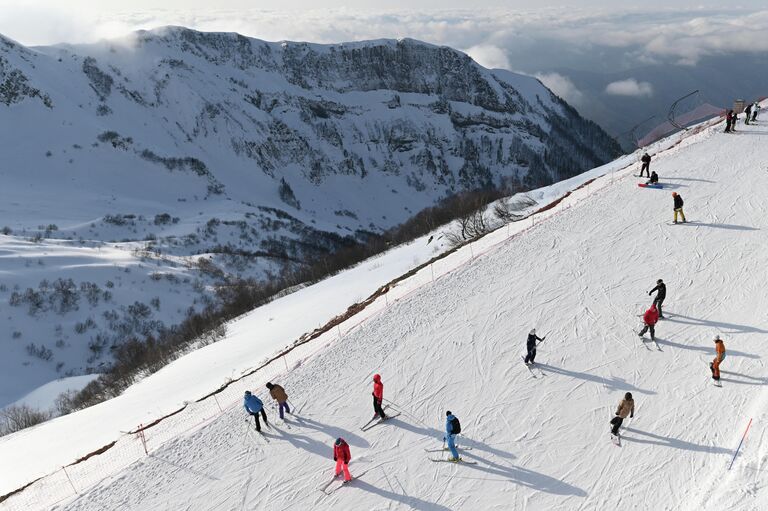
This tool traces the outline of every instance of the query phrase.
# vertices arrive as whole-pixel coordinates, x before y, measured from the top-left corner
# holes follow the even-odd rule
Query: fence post
[[[728,469],[730,471],[733,465],[738,454],[752,422],[752,418],[751,418],[747,426],[735,453],[729,466]]]
[[[285,355],[283,355],[282,358],[284,361],[285,367],[287,372],[289,370],[286,358],[285,359]]]
[[[140,424],[139,427],[139,432],[138,432],[140,440],[141,440],[145,455],[148,455],[148,452],[146,440],[143,427],[143,424]]]
[[[74,485],[66,469],[67,468],[63,466],[62,469],[64,472],[73,490],[76,495],[80,495],[79,494]]]
[[[471,259],[475,258],[474,257],[473,250],[473,246],[472,248],[473,243],[471,241],[469,244],[471,255]]]
[[[340,329],[340,324],[337,324],[337,329],[338,337],[341,338],[342,336]]]
[[[434,272],[433,263],[430,263],[430,266],[432,278],[432,282],[434,282],[435,278],[434,276]]]
[[[216,403],[221,413],[223,410],[220,404],[216,394],[213,395],[213,396]]]

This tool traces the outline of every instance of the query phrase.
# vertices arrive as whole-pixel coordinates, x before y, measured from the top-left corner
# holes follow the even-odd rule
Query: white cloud
[[[669,62],[692,65],[705,56],[736,52],[768,52],[768,9],[751,11],[735,8],[704,10],[698,8],[655,10],[619,7],[586,9],[545,7],[534,10],[452,9],[425,11],[402,10],[304,9],[296,11],[271,11],[255,9],[200,9],[201,1],[192,4],[195,8],[141,10],[136,2],[120,7],[131,11],[63,7],[52,1],[7,2],[0,0],[0,32],[27,45],[67,42],[91,42],[100,38],[120,36],[131,30],[152,28],[166,24],[181,25],[200,30],[232,31],[267,40],[297,40],[321,42],[337,42],[364,39],[410,37],[466,50],[483,64],[492,67],[527,69],[532,73],[547,67],[599,67],[607,53],[615,58],[608,65],[631,66],[649,62]]]
[[[612,82],[607,85],[605,89],[605,93],[612,95],[639,97],[649,97],[653,95],[653,86],[648,82],[639,82],[633,78]]]
[[[570,104],[576,106],[580,106],[584,99],[583,94],[568,77],[557,73],[535,74],[535,76],[547,87],[554,93]]]
[[[466,53],[482,66],[493,69],[503,69],[510,70],[510,63],[505,51],[497,46],[491,45],[477,45],[466,50]]]

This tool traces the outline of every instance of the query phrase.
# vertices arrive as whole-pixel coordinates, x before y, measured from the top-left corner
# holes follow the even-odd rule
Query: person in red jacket
[[[655,325],[659,318],[659,314],[655,304],[654,304],[643,314],[644,326],[643,328],[638,334],[641,338],[646,332],[650,330],[651,340],[655,342]]]
[[[336,463],[335,476],[338,476],[343,470],[345,482],[349,482],[352,478],[349,471],[348,466],[351,459],[351,455],[349,445],[340,437],[336,439],[334,447],[334,456],[333,458]]]
[[[375,374],[373,377],[374,386],[373,384],[373,405],[376,417],[377,415],[381,420],[385,420],[387,417],[384,412],[382,408],[383,396],[383,384],[381,381],[381,377],[379,374]]]

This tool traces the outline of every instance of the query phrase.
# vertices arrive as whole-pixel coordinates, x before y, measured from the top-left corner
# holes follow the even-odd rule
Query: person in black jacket
[[[525,364],[533,364],[536,354],[536,341],[542,342],[546,336],[540,338],[536,335],[536,331],[534,327],[530,332],[527,338],[527,354],[524,360]]]
[[[655,291],[657,294],[652,304],[656,305],[659,315],[659,319],[665,319],[662,312],[662,305],[666,295],[666,287],[662,279],[657,279],[657,285],[647,294],[652,295]]]
[[[645,172],[650,179],[650,173],[649,168],[651,160],[651,157],[646,151],[641,158],[642,165],[639,177],[643,177],[643,172]]]
[[[654,170],[651,174],[650,179],[645,183],[648,184],[658,184],[658,176],[656,172]]]
[[[724,132],[727,133],[731,132],[731,128],[733,123],[733,111],[729,109],[726,115],[726,126]]]
[[[677,224],[678,222],[678,214],[680,215],[683,223],[686,223],[686,219],[683,212],[683,208],[684,202],[681,196],[675,192],[672,192],[673,199],[674,203],[674,223]]]
[[[745,124],[748,125],[750,124],[750,120],[752,111],[752,104],[750,104],[746,107],[745,111],[746,115],[745,120]]]

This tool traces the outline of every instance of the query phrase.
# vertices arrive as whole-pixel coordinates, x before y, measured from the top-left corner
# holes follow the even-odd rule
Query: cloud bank
[[[639,82],[633,78],[624,80],[611,82],[606,86],[605,93],[612,95],[638,97],[649,97],[653,95],[653,86],[648,82]]]

